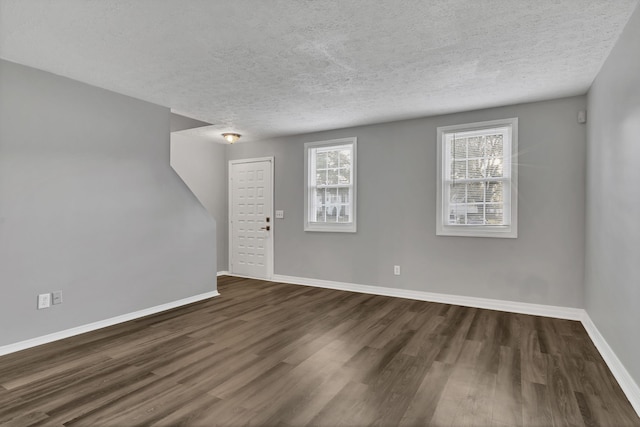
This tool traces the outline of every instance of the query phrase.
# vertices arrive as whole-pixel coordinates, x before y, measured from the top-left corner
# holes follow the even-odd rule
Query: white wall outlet
[[[51,295],[50,293],[46,293],[44,294],[39,294],[38,297],[38,309],[42,309],[49,308],[51,304]]]
[[[394,275],[398,275],[402,274],[400,272],[400,266],[398,265],[394,265]]]
[[[52,294],[52,304],[54,305],[61,304],[62,302],[62,291],[54,291]]]
[[[276,210],[275,213],[275,218],[278,219],[283,219],[284,217],[284,211],[282,210]]]
[[[586,123],[587,119],[586,114],[587,113],[586,110],[580,110],[578,113],[578,122],[579,124],[583,124]]]

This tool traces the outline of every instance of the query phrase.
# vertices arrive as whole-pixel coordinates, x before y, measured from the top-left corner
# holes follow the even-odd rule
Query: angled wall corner
[[[219,271],[228,270],[228,246],[227,231],[228,227],[227,194],[228,189],[227,178],[226,145],[215,142],[207,138],[190,135],[182,132],[172,132],[171,137],[171,145],[170,162],[171,166],[216,222],[217,230],[217,263]]]

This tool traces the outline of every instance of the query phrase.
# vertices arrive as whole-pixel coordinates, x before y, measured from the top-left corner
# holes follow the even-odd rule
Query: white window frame
[[[496,238],[517,238],[518,229],[517,225],[518,177],[518,118],[504,119],[441,127],[437,127],[437,196],[436,235],[443,236],[489,237]],[[504,158],[504,171],[505,181],[510,190],[505,192],[505,215],[507,215],[507,225],[478,225],[448,224],[448,205],[449,201],[448,184],[444,174],[449,172],[449,154],[446,149],[447,135],[455,133],[464,133],[499,128],[507,128],[508,140],[504,142],[503,152]]]
[[[357,189],[356,181],[357,173],[357,137],[352,137],[323,141],[304,143],[305,160],[304,167],[304,231],[331,232],[356,232],[357,204],[357,199],[356,195]],[[350,201],[351,207],[351,222],[345,223],[334,223],[314,222],[310,221],[310,214],[313,210],[315,205],[315,197],[312,188],[315,182],[315,166],[309,152],[317,148],[346,146],[344,145],[352,145],[351,174],[351,197]]]

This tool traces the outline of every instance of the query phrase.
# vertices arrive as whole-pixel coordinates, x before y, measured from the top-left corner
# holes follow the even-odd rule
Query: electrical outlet
[[[275,213],[275,218],[278,219],[284,219],[284,211],[282,210],[276,210]]]
[[[54,305],[61,304],[62,302],[62,291],[54,291],[52,294],[52,304]]]
[[[400,275],[400,266],[398,265],[394,265],[394,275]]]
[[[42,309],[49,308],[51,304],[51,296],[50,292],[45,294],[39,294],[38,297],[38,309]]]

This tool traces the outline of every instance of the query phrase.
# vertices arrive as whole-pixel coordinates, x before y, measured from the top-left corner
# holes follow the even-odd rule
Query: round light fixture
[[[227,141],[231,144],[235,143],[241,136],[240,134],[236,133],[222,133],[222,135],[226,141]]]

